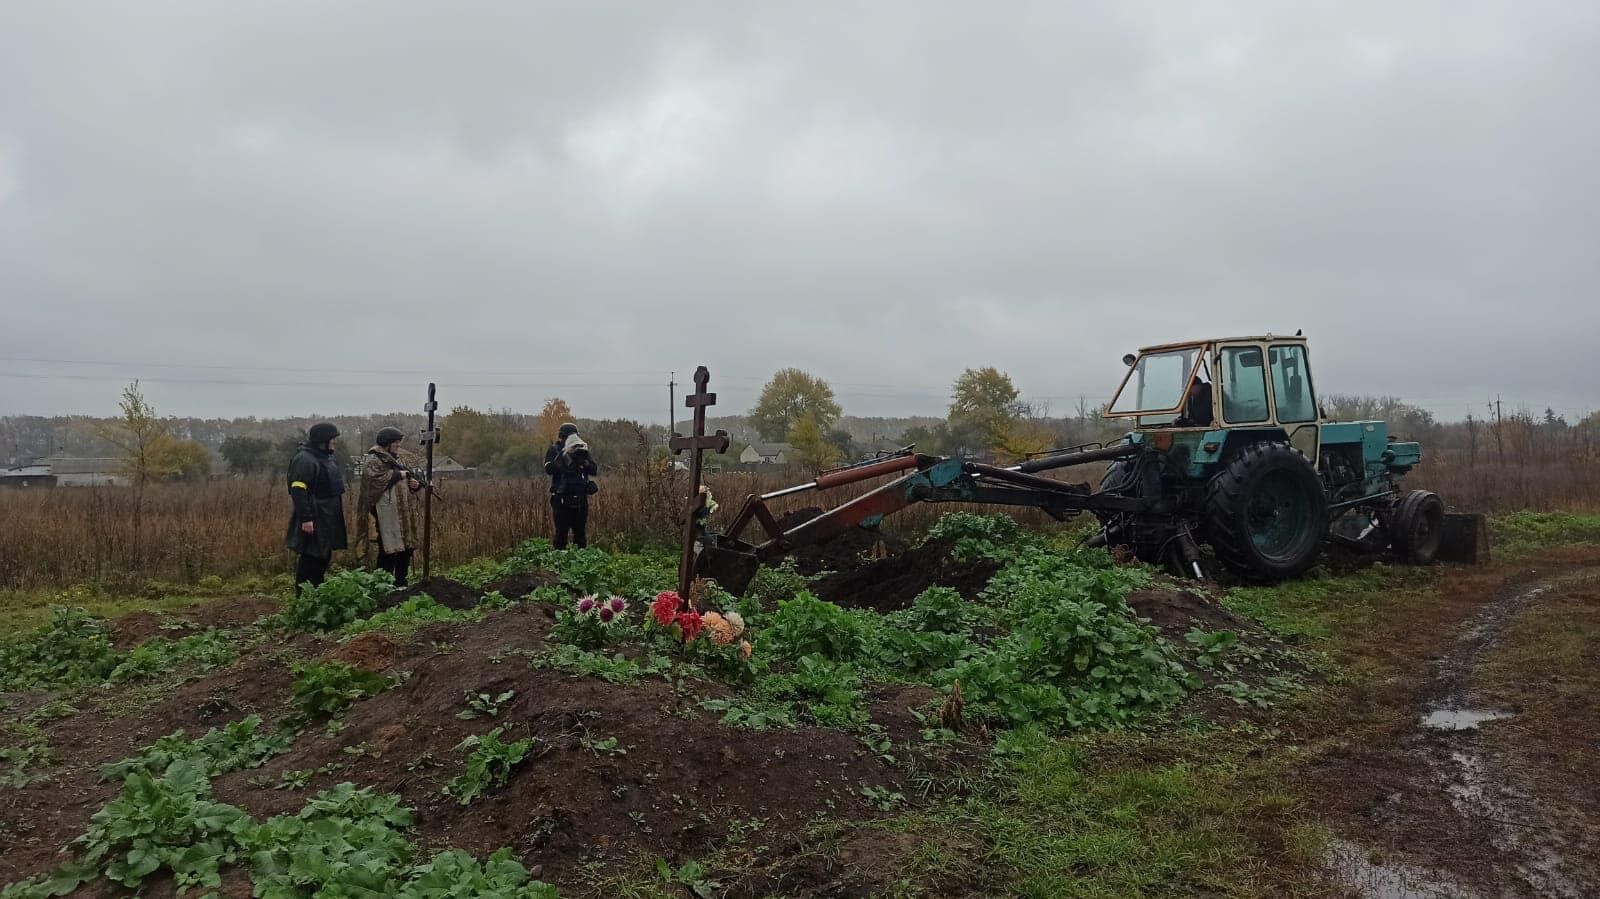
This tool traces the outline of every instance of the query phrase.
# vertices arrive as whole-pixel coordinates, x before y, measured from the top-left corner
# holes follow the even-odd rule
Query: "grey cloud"
[[[1453,418],[1491,394],[1580,414],[1596,405],[1596,226],[1600,17],[1588,4],[1007,4],[94,4],[14,2],[0,10],[0,289],[7,298],[0,357],[283,367],[281,372],[0,362],[0,371],[49,379],[0,378],[0,412],[108,411],[117,384],[59,376],[145,377],[161,409],[186,414],[265,414],[414,405],[416,388],[323,369],[437,369],[449,400],[524,409],[559,391],[584,415],[659,415],[663,375],[706,361],[718,374],[725,406],[742,407],[773,368],[796,364],[838,382],[848,412],[938,412],[943,388],[965,366],[996,364],[1057,408],[1110,392],[1125,348],[1203,333],[1306,329],[1325,391],[1404,393]],[[204,380],[344,381],[299,389],[194,382]]]

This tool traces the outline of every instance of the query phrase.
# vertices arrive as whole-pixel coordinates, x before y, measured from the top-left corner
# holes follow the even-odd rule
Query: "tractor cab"
[[[1134,418],[1135,430],[1130,439],[1164,450],[1180,450],[1194,463],[1218,462],[1230,442],[1251,442],[1272,437],[1288,441],[1315,464],[1319,455],[1321,422],[1310,370],[1307,343],[1303,336],[1267,336],[1211,339],[1146,347],[1123,358],[1129,369],[1105,414],[1112,418]]]

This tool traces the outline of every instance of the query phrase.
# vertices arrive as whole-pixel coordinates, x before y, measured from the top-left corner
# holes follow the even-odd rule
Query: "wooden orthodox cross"
[[[705,433],[706,408],[716,404],[716,394],[707,392],[710,375],[706,366],[699,366],[694,373],[695,392],[685,397],[685,406],[694,409],[692,435],[687,437],[673,433],[669,445],[675,455],[687,450],[691,452],[690,475],[690,488],[680,561],[678,584],[680,597],[687,602],[693,577],[694,559],[694,544],[698,533],[697,523],[704,500],[701,494],[702,464],[703,452],[709,449],[721,453],[729,449],[730,437],[726,431],[720,430],[709,436]]]

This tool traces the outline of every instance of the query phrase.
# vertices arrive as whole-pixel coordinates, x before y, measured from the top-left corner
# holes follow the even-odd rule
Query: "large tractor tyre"
[[[1327,527],[1327,501],[1321,480],[1307,458],[1285,442],[1266,442],[1249,445],[1232,458],[1208,483],[1204,507],[1208,540],[1221,563],[1242,578],[1257,581],[1278,581],[1300,576],[1316,562]]]
[[[1139,527],[1131,514],[1117,513],[1101,518],[1108,547],[1122,546],[1131,551],[1136,559],[1152,566],[1170,568],[1169,559],[1162,557],[1173,555],[1167,551],[1170,541],[1161,533],[1150,533],[1149,529]],[[1135,460],[1125,459],[1111,463],[1101,481],[1100,491],[1130,497],[1147,496],[1160,491],[1159,480],[1152,484],[1134,480]]]
[[[1433,561],[1439,548],[1445,511],[1444,504],[1436,494],[1422,490],[1414,490],[1405,494],[1393,507],[1385,523],[1389,533],[1391,549],[1399,560],[1408,564],[1424,565]]]

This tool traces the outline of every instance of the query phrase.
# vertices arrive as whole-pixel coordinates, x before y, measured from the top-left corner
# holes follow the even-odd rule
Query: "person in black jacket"
[[[590,454],[589,447],[576,432],[576,426],[563,424],[562,431],[571,430],[547,451],[546,471],[551,477],[551,502],[555,530],[554,547],[562,550],[568,546],[570,533],[572,542],[580,549],[587,546],[587,523],[589,498],[597,489],[590,477],[597,473],[597,467]]]
[[[293,507],[286,537],[286,547],[299,554],[296,576],[296,595],[306,583],[314,586],[322,583],[334,551],[347,549],[347,535],[342,502],[345,485],[333,452],[333,442],[340,435],[335,425],[325,422],[314,425],[308,432],[308,439],[291,460],[288,472],[288,488]]]

